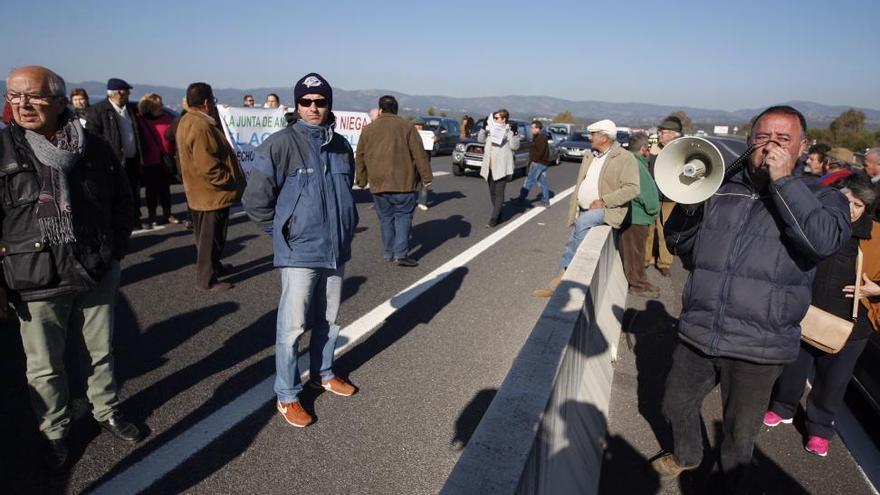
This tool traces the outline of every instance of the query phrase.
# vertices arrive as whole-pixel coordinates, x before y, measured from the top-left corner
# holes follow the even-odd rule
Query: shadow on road
[[[444,202],[456,199],[463,199],[467,197],[466,195],[459,191],[442,192],[438,192],[430,191],[428,198],[427,205],[431,208],[438,206]]]
[[[359,344],[337,360],[334,365],[334,370],[338,371],[340,375],[347,376],[420,325],[429,323],[435,315],[453,300],[456,293],[461,286],[469,270],[464,267],[460,267],[451,272],[441,281],[418,296],[392,315],[364,341]],[[338,345],[344,344],[341,336]]]
[[[465,238],[470,236],[471,230],[471,224],[464,220],[464,216],[456,214],[445,219],[431,220],[412,225],[410,256],[417,260],[422,258],[435,249],[447,241],[457,237]]]
[[[464,408],[461,412],[455,423],[455,433],[450,443],[458,450],[463,450],[467,445],[485,413],[498,391],[497,389],[485,389],[478,392]]]

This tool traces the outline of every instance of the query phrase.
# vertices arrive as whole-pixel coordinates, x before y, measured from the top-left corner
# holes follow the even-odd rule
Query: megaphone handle
[[[757,146],[751,145],[738,157],[726,168],[725,173],[724,182],[725,182],[742,170],[746,164],[746,161],[754,151]]]

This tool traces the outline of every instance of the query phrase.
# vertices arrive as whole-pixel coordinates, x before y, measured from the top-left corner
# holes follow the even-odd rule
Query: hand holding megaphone
[[[777,142],[771,140],[766,143],[761,151],[761,155],[763,155],[762,166],[766,167],[771,180],[775,182],[780,179],[791,175],[795,165],[795,161],[791,157],[787,151]]]

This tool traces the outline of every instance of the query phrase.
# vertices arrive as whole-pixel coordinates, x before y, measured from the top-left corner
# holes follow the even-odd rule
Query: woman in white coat
[[[518,149],[520,144],[520,137],[512,131],[508,124],[509,112],[505,109],[500,109],[492,113],[491,119],[487,119],[486,125],[480,131],[478,135],[478,141],[485,144],[482,166],[480,173],[483,178],[487,180],[492,208],[492,212],[486,227],[495,227],[499,222],[504,201],[506,184],[514,174],[514,151]],[[497,136],[503,136],[499,145]]]

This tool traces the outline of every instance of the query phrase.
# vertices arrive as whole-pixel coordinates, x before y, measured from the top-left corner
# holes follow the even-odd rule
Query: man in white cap
[[[614,122],[606,119],[591,124],[588,128],[592,145],[592,154],[585,155],[576,180],[576,189],[571,198],[568,221],[573,228],[565,247],[562,259],[548,288],[534,290],[533,295],[537,297],[550,297],[558,284],[582,241],[592,227],[603,224],[607,224],[618,230],[625,219],[630,201],[640,194],[639,168],[635,157],[616,142],[617,128]]]

